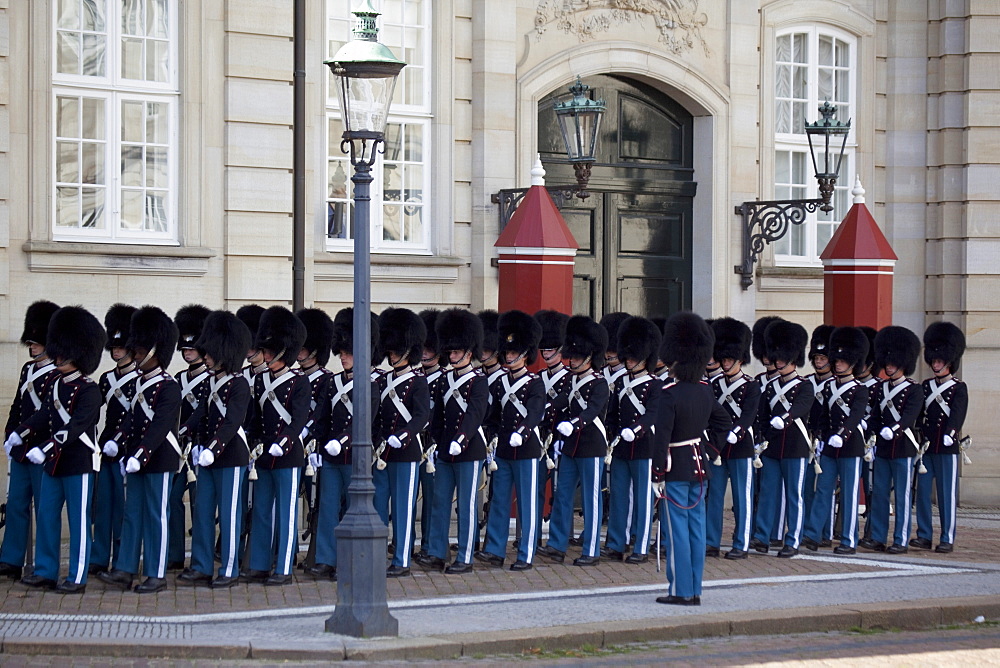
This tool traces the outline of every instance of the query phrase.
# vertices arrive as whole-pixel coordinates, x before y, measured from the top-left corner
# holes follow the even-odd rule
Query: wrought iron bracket
[[[741,275],[741,287],[746,291],[753,283],[754,266],[764,249],[765,245],[781,239],[788,231],[790,225],[801,225],[806,219],[806,215],[829,205],[824,198],[806,200],[748,201],[736,206],[734,212],[742,218],[742,263],[735,266],[735,273]]]
[[[491,194],[491,203],[499,205],[499,231],[503,230],[509,222],[514,212],[527,192],[529,188],[519,188],[515,189],[503,189],[496,193]],[[557,208],[562,208],[579,192],[578,188],[562,186],[546,186],[546,189],[552,197]]]

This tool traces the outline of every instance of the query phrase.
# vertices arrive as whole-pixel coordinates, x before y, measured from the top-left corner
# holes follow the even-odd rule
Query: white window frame
[[[50,38],[51,68],[50,164],[51,176],[49,186],[51,195],[50,226],[53,240],[158,245],[178,245],[179,231],[179,117],[180,93],[178,84],[179,58],[178,3],[172,0],[167,3],[169,73],[167,82],[151,82],[126,78],[121,75],[122,0],[101,0],[106,6],[106,24],[105,77],[58,73],[57,43],[59,2],[53,0],[51,9],[53,20]],[[57,98],[61,96],[81,96],[105,99],[105,229],[59,228],[56,224],[57,151],[56,130]],[[167,105],[169,125],[167,151],[168,172],[167,227],[166,232],[139,232],[121,228],[121,167],[122,163],[121,106],[124,101],[152,102]]]
[[[431,198],[433,153],[432,148],[432,60],[432,0],[421,0],[421,6],[424,35],[422,54],[423,67],[422,100],[421,104],[404,104],[393,102],[386,124],[400,123],[413,126],[418,124],[422,129],[423,142],[421,146],[423,173],[421,186],[423,195],[422,212],[423,228],[421,238],[410,241],[393,241],[384,239],[384,205],[393,203],[384,201],[384,155],[380,152],[372,169],[373,181],[371,185],[371,251],[381,253],[424,255],[431,254],[433,207]],[[328,233],[330,202],[345,200],[328,198],[331,175],[329,171],[330,158],[348,157],[339,152],[340,138],[327,136],[331,120],[340,120],[341,112],[336,94],[331,85],[331,77],[327,75],[325,96],[327,121],[323,130],[326,144],[335,154],[324,156],[325,190],[326,216],[321,220],[326,250],[332,252],[354,252],[354,238],[330,238]],[[345,165],[347,201],[353,213],[353,184],[350,179],[354,171],[348,160]],[[330,13],[342,0],[328,0],[327,5],[327,18],[325,25],[329,33]],[[380,36],[384,35],[386,16],[380,14],[378,21]],[[406,71],[405,67],[397,84],[394,98],[400,94],[399,88]],[[372,0],[376,9],[382,12],[383,0]],[[354,17],[348,13],[347,23],[353,28]],[[398,47],[392,46],[394,53],[405,60]],[[329,36],[324,42],[331,48]],[[353,2],[348,0],[347,4],[353,8]],[[401,25],[397,22],[390,21],[391,25]]]
[[[773,243],[775,264],[779,266],[796,267],[818,267],[822,265],[819,256],[823,249],[818,247],[818,223],[834,221],[834,231],[841,220],[829,218],[833,216],[845,216],[850,206],[850,199],[847,195],[851,185],[849,175],[855,174],[857,145],[855,131],[852,124],[839,173],[834,199],[846,203],[844,210],[824,214],[820,212],[807,214],[806,219],[799,227],[805,236],[805,255],[782,253],[782,241]],[[775,33],[775,44],[779,38],[792,34],[807,34],[809,52],[807,82],[806,122],[815,122],[819,117],[818,108],[824,101],[818,97],[819,36],[828,36],[848,44],[850,49],[848,64],[850,98],[848,102],[849,118],[856,117],[858,91],[857,78],[858,39],[853,35],[829,26],[812,24],[787,27]],[[814,199],[820,197],[809,149],[807,134],[777,132],[777,50],[775,46],[775,59],[771,66],[774,76],[775,117],[772,121],[775,127],[773,157],[774,169],[771,180],[772,187],[776,187],[778,153],[786,151],[804,153],[806,161],[806,178],[804,199]],[[844,121],[849,120],[844,118],[838,112],[838,120]]]

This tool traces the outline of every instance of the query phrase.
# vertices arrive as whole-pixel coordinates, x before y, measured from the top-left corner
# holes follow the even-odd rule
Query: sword
[[[494,436],[487,446],[487,451],[486,460],[488,469],[491,473],[497,471],[498,466],[495,459],[495,454],[499,437]]]
[[[967,451],[972,445],[972,441],[971,436],[967,435],[960,440],[959,444],[963,462],[966,465],[971,465],[973,460],[968,456]]]
[[[609,446],[608,451],[604,459],[606,465],[610,465],[612,461],[614,449],[621,440],[621,435],[615,437],[612,441]]]
[[[376,463],[376,468],[380,471],[386,469],[387,463],[382,457],[387,445],[387,441],[383,440],[380,444],[376,449],[374,455]]]
[[[924,440],[918,448],[917,457],[917,472],[922,475],[927,473],[927,470],[923,462],[923,457],[929,448],[930,444],[929,440]]]
[[[768,441],[764,441],[754,445],[754,457],[752,463],[753,468],[757,469],[761,469],[763,465],[760,455],[768,448],[769,443]]]
[[[426,463],[425,471],[429,474],[433,474],[437,471],[434,463],[436,456],[437,444],[433,442],[422,454],[422,461]]]

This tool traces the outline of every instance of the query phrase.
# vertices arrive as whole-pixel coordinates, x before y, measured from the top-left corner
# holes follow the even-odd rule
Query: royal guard
[[[353,308],[348,307],[338,312],[334,318],[331,352],[339,357],[343,370],[331,379],[328,411],[329,419],[323,423],[327,431],[315,431],[314,436],[323,446],[310,456],[322,490],[320,495],[315,536],[315,564],[304,569],[307,574],[318,579],[337,580],[337,544],[335,532],[347,503],[347,490],[352,476],[352,434],[354,410],[353,396],[354,370]],[[378,328],[378,317],[371,313],[371,360],[376,359]],[[372,405],[370,415],[375,415],[377,409],[378,393],[374,383],[380,374],[369,369],[369,382],[373,383],[371,395]]]
[[[238,308],[236,312],[237,317],[251,333],[251,347],[245,352],[245,364],[241,370],[241,374],[246,379],[251,390],[252,399],[247,408],[244,423],[244,430],[250,441],[249,445],[252,453],[260,443],[254,441],[254,428],[258,405],[253,398],[255,377],[267,371],[267,366],[264,362],[262,352],[254,347],[253,339],[259,327],[260,319],[265,310],[257,304],[248,304]],[[252,509],[254,478],[256,477],[255,462],[252,457],[244,475],[244,489],[246,490],[241,499],[243,520],[239,554],[241,565],[241,572],[249,573],[246,551],[252,526]]]
[[[605,361],[607,335],[605,329],[588,317],[579,315],[568,320],[562,356],[569,361],[571,376],[567,394],[561,395],[555,400],[557,439],[554,449],[559,456],[558,481],[551,517],[548,543],[538,552],[556,563],[563,563],[572,530],[575,489],[580,484],[584,518],[582,540],[582,556],[573,561],[576,566],[592,566],[600,562],[600,528],[602,523],[601,482],[608,442],[604,419],[611,391],[600,371]]]
[[[419,462],[424,458],[420,435],[426,428],[430,415],[429,390],[420,364],[426,333],[424,322],[411,310],[403,308],[388,308],[379,317],[379,346],[392,370],[379,377],[377,384],[379,406],[373,426],[373,438],[375,442],[374,505],[384,524],[389,525],[391,503],[392,532],[394,545],[391,563],[386,572],[387,577],[409,576],[413,543],[413,523],[416,504]]]
[[[751,547],[762,553],[768,553],[768,542],[782,497],[786,505],[785,522],[787,527],[783,546],[777,554],[782,558],[794,557],[798,552],[805,517],[804,498],[805,471],[812,454],[811,440],[806,424],[815,399],[811,385],[797,374],[798,367],[804,364],[808,334],[801,325],[781,320],[768,325],[764,335],[767,359],[773,364],[778,376],[768,385],[761,399],[760,412],[765,413],[762,440],[768,443],[767,449],[763,451],[760,487],[760,502]]]
[[[131,408],[131,401],[135,392],[135,380],[139,375],[135,362],[125,346],[128,336],[130,319],[136,308],[125,304],[115,304],[108,309],[104,322],[107,339],[106,347],[115,363],[115,367],[100,376],[99,387],[105,407],[104,427],[97,442],[101,444],[106,443],[120,427]],[[125,493],[123,476],[120,464],[122,452],[113,457],[102,455],[102,465],[97,475],[93,513],[93,543],[90,556],[90,573],[94,574],[108,569],[112,561],[112,555],[118,553],[124,516]]]
[[[561,352],[565,339],[566,327],[570,317],[566,314],[552,310],[540,310],[533,315],[541,327],[541,338],[539,344],[539,354],[545,367],[538,374],[542,382],[545,399],[545,414],[539,426],[539,433],[543,446],[543,454],[539,462],[539,473],[540,477],[538,509],[539,527],[544,516],[546,488],[550,489],[549,499],[553,499],[557,482],[555,474],[553,457],[548,447],[559,435],[555,432],[557,396],[568,394],[568,387],[572,376],[565,364]]]
[[[507,372],[491,389],[490,430],[497,439],[496,459],[497,469],[493,474],[491,486],[491,499],[484,550],[475,553],[475,559],[494,567],[503,567],[509,535],[509,514],[512,490],[516,496],[520,537],[517,544],[517,558],[509,569],[517,572],[531,569],[539,537],[540,515],[537,505],[540,498],[539,481],[543,480],[539,466],[541,443],[538,427],[544,416],[545,402],[543,386],[538,376],[528,371],[528,367],[536,361],[542,328],[535,318],[517,309],[503,313],[498,322],[499,352]]]
[[[252,440],[261,444],[262,450],[254,464],[257,478],[254,484],[253,512],[248,580],[270,586],[280,586],[292,583],[292,570],[298,546],[296,503],[305,456],[301,435],[309,418],[310,404],[310,383],[299,370],[292,368],[305,342],[307,329],[289,309],[273,305],[262,314],[253,347],[262,352],[267,371],[256,376],[252,391],[257,405]]]
[[[477,314],[483,327],[483,344],[479,361],[481,369],[487,378],[488,383],[491,387],[502,376],[506,373],[498,354],[499,344],[497,326],[499,315],[496,311],[486,309]]]
[[[891,554],[907,553],[911,524],[911,495],[914,461],[920,449],[914,432],[923,404],[923,387],[908,377],[914,373],[920,353],[921,343],[917,335],[908,329],[898,326],[886,326],[875,337],[876,365],[881,368],[886,378],[876,388],[878,404],[868,427],[876,435],[871,523],[871,538],[858,542],[861,547]],[[894,492],[895,523],[892,544],[887,547],[890,509],[890,495]]]
[[[661,332],[648,318],[630,317],[623,321],[617,331],[617,355],[627,372],[612,386],[607,426],[612,439],[609,485],[610,492],[607,542],[600,555],[614,560],[634,564],[647,563],[651,527],[653,498],[652,481],[652,459],[656,413],[655,401],[663,384],[649,372],[655,367],[661,342]],[[634,551],[626,558],[625,554],[633,534],[634,538]]]
[[[764,335],[768,326],[774,322],[784,320],[777,316],[763,316],[756,321],[752,328],[751,351],[753,357],[763,366],[764,370],[755,376],[755,380],[760,386],[762,397],[771,382],[779,376],[767,354]],[[769,539],[769,546],[780,548],[784,543],[785,525],[785,493],[782,485],[779,502],[775,511],[775,517],[771,520],[772,534]],[[763,404],[759,404],[755,431],[755,448],[759,451],[764,447],[764,434],[770,419],[770,412]],[[761,476],[757,474],[754,478],[754,526],[756,526],[756,518],[759,511],[760,485]]]
[[[924,332],[924,358],[934,377],[923,382],[924,405],[920,423],[920,430],[926,450],[922,457],[925,472],[918,472],[916,505],[917,519],[917,536],[909,542],[910,547],[931,550],[933,535],[932,504],[932,484],[936,484],[940,526],[939,542],[934,551],[947,554],[953,551],[956,521],[958,464],[961,433],[968,409],[968,390],[966,384],[956,377],[966,345],[965,335],[957,326],[948,322],[934,322]]]
[[[428,555],[427,547],[431,542],[431,528],[433,523],[434,497],[434,461],[441,453],[431,449],[434,442],[429,433],[423,433],[421,438],[424,455],[419,468],[420,491],[418,495],[421,500],[420,516],[421,530],[421,546],[417,556],[424,560]],[[443,366],[436,324],[441,311],[435,309],[426,309],[418,314],[424,323],[426,333],[421,358],[421,366],[427,382],[430,399],[430,408],[433,415],[438,388],[443,381],[447,360]]]
[[[41,492],[42,467],[29,461],[26,456],[29,450],[14,433],[17,426],[29,420],[42,406],[54,381],[60,375],[45,350],[48,323],[59,307],[50,301],[37,301],[29,306],[25,315],[21,343],[26,346],[31,359],[22,366],[15,395],[11,405],[5,431],[5,450],[8,457],[8,490],[6,502],[5,531],[0,553],[0,575],[16,579],[21,577],[27,551],[31,523],[29,515],[34,499],[37,518],[38,499]]]
[[[178,584],[205,585],[219,589],[232,587],[239,582],[239,540],[242,533],[243,516],[241,499],[245,493],[244,472],[249,461],[249,442],[243,426],[251,395],[249,384],[241,372],[247,351],[252,344],[252,337],[248,328],[233,314],[225,311],[214,311],[207,317],[195,346],[209,373],[208,394],[179,429],[182,434],[200,433],[202,445],[195,446],[191,454],[192,465],[196,467],[198,480],[198,498],[194,508],[190,567],[178,575]],[[220,564],[217,577],[213,577],[215,570],[216,524],[220,538]]]
[[[208,397],[209,373],[201,355],[195,347],[205,321],[211,312],[206,306],[192,304],[180,308],[174,318],[179,334],[177,349],[189,367],[174,376],[180,385],[182,398],[180,423],[185,424],[197,409]],[[170,523],[168,531],[168,571],[184,568],[186,527],[183,495],[188,490],[192,519],[196,502],[196,477],[193,471],[194,466],[189,459],[192,447],[201,445],[204,437],[199,431],[191,430],[182,437],[184,459],[181,470],[172,480],[170,494]]]
[[[178,327],[161,309],[145,305],[132,315],[126,347],[136,361],[139,372],[130,410],[119,429],[103,445],[104,455],[115,458],[122,451],[126,486],[125,515],[119,552],[115,557],[112,570],[99,572],[96,577],[107,583],[129,589],[142,561],[145,580],[134,588],[137,593],[154,593],[166,588],[167,552],[170,482],[180,469],[183,453],[176,432],[182,398],[179,384],[167,371],[178,341]]]
[[[713,357],[719,365],[719,371],[708,380],[717,401],[726,411],[734,425],[724,437],[718,461],[711,464],[711,479],[708,492],[706,527],[706,556],[718,556],[720,552],[726,488],[729,482],[735,523],[731,549],[724,556],[728,559],[747,559],[752,530],[752,500],[754,444],[754,429],[761,395],[760,384],[743,372],[743,365],[750,362],[751,330],[746,324],[732,318],[724,317],[713,321],[711,325],[715,339]]]
[[[807,357],[814,371],[803,378],[812,385],[815,400],[807,424],[808,431],[813,442],[821,438],[821,423],[825,410],[823,400],[824,387],[834,379],[829,354],[829,340],[834,327],[824,324],[816,327],[812,333]],[[804,489],[805,510],[807,521],[811,511],[817,487],[817,474],[814,467],[807,467]],[[821,546],[827,547],[832,544],[833,529],[832,520],[822,530]],[[833,501],[831,498],[829,513],[833,517]]]
[[[478,316],[463,309],[449,309],[439,314],[435,324],[441,354],[446,356],[449,369],[430,389],[431,416],[428,431],[437,448],[436,466],[430,538],[426,557],[420,557],[417,563],[426,568],[443,570],[448,574],[462,574],[473,571],[472,560],[478,536],[477,496],[482,464],[487,455],[483,424],[487,414],[489,390],[485,375],[471,363],[480,356],[482,341],[482,326]],[[457,508],[458,549],[454,562],[446,566],[449,550],[449,531],[452,506]]]
[[[663,386],[656,401],[657,413],[654,444],[652,480],[659,489],[661,529],[666,540],[666,574],[669,586],[668,595],[656,598],[659,604],[700,606],[706,541],[704,501],[709,474],[704,432],[727,433],[733,428],[729,415],[717,401],[711,388],[702,378],[707,364],[713,354],[714,336],[706,322],[694,313],[680,311],[667,320],[659,357],[670,366],[675,383]]]
[[[613,312],[605,315],[599,322],[606,332],[608,337],[608,348],[605,353],[605,363],[602,373],[611,388],[615,386],[618,380],[627,373],[624,363],[619,354],[619,346],[618,331],[623,322],[630,317],[628,313],[620,312]]]
[[[817,477],[816,496],[807,516],[802,543],[809,550],[816,551],[827,534],[827,528],[833,524],[834,491],[839,477],[841,490],[840,499],[842,520],[841,543],[833,551],[840,555],[855,554],[858,540],[858,502],[860,490],[861,464],[865,451],[865,434],[862,426],[868,407],[868,388],[856,380],[854,373],[867,360],[868,340],[864,332],[854,327],[841,327],[833,330],[828,341],[827,356],[835,379],[825,383],[821,399],[823,407],[818,428],[822,470]]]

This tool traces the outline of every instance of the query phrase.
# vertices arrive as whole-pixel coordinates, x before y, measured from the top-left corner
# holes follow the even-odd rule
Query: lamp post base
[[[386,595],[386,553],[388,530],[373,510],[368,513],[347,514],[336,530],[338,553],[338,602],[334,612],[325,622],[325,631],[355,637],[398,637],[398,620],[389,613]]]

